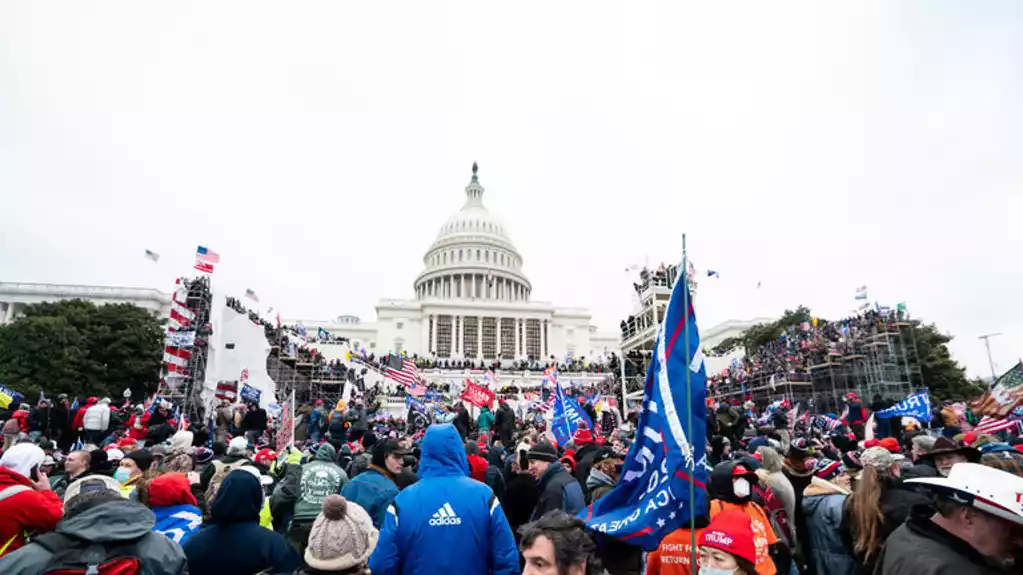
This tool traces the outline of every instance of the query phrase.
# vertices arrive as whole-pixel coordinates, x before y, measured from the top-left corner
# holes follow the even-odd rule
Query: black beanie
[[[134,461],[141,471],[146,471],[151,467],[153,460],[153,455],[147,450],[136,450],[125,455],[125,459],[129,459]]]
[[[552,444],[545,442],[540,442],[531,447],[527,454],[527,460],[536,460],[550,462],[552,463],[558,460],[558,455],[557,450]]]

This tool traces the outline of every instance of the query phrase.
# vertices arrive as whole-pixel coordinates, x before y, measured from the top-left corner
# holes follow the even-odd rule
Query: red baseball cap
[[[276,459],[276,452],[268,448],[265,448],[258,451],[255,456],[254,459],[255,462],[263,465],[268,466]]]
[[[701,537],[700,545],[720,550],[755,564],[756,560],[756,554],[751,519],[744,511],[732,509],[723,511],[714,516],[709,525],[705,528]]]
[[[733,477],[737,476],[754,475],[755,473],[751,470],[740,464],[734,466],[732,474]]]
[[[872,447],[878,446],[882,443],[879,440],[875,439],[871,439],[864,442],[864,449],[868,449]]]

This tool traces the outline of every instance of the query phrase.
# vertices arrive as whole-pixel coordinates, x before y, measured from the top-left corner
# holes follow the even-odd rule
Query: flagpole
[[[685,358],[689,358],[689,311],[690,307],[688,281],[688,266],[686,242],[686,234],[682,233],[682,263],[681,278],[684,283],[683,300],[683,312],[686,319],[684,323],[685,328],[684,333]],[[694,456],[691,456],[692,465],[689,470],[690,534],[691,539],[690,562],[690,572],[695,572],[696,561],[695,500],[695,467],[697,463]],[[693,433],[693,413],[694,409],[693,402],[691,374],[690,365],[685,365],[686,381],[686,394],[688,406],[687,415],[689,434]],[[667,370],[667,365],[661,367]]]

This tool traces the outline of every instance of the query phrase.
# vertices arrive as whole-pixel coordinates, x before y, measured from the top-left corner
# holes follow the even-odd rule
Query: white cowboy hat
[[[936,492],[942,496],[965,505],[971,505],[979,510],[1017,524],[1023,525],[1023,478],[985,465],[964,462],[953,465],[948,477],[909,479],[905,483],[922,485]]]

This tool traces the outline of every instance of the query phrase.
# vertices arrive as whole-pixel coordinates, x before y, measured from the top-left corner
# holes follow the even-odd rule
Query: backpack
[[[52,555],[41,572],[44,575],[136,575],[142,572],[142,561],[137,550],[138,542],[149,533],[137,539],[103,544],[92,542],[57,532],[51,532],[36,537],[33,542],[48,550]]]
[[[211,505],[220,485],[231,472],[250,462],[245,459],[228,464],[218,460],[213,461],[215,472],[209,483],[204,495],[206,502]]]
[[[770,522],[778,538],[780,543],[788,549],[790,553],[794,551],[795,547],[795,542],[790,540],[791,531],[788,517],[781,498],[777,497],[769,487],[765,487],[758,481],[752,489],[763,501],[762,507]]]

